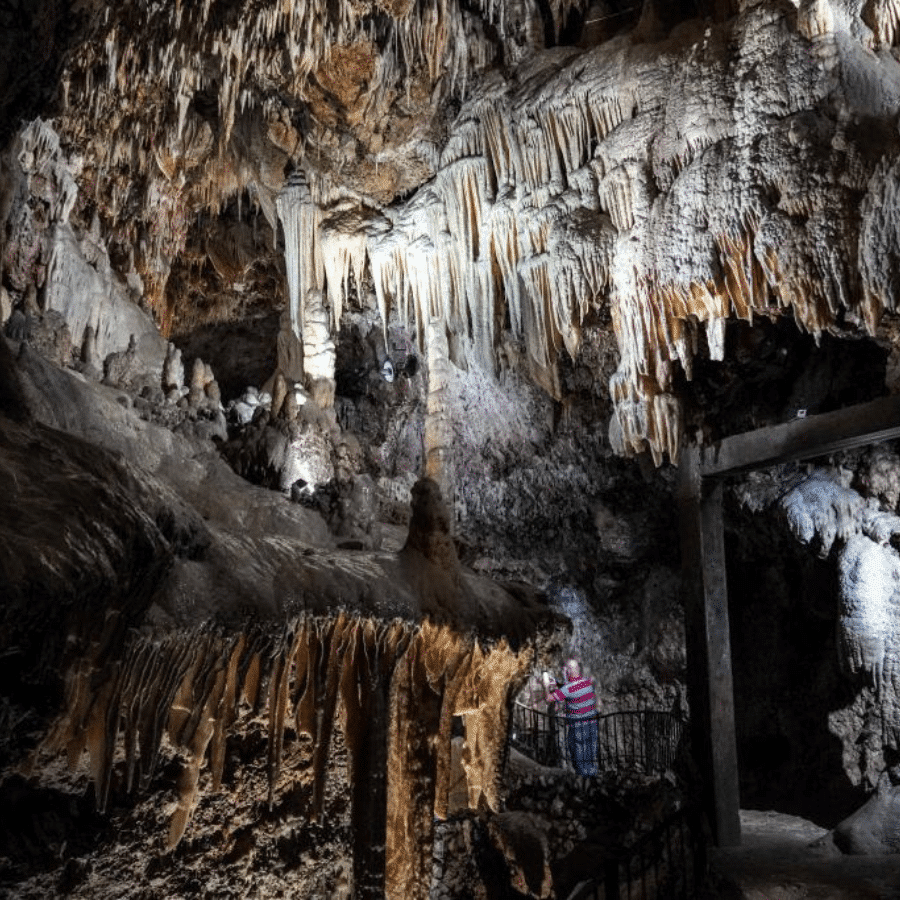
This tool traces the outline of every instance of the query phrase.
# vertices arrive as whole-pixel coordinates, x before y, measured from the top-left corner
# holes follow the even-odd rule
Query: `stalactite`
[[[895,174],[884,165],[869,182],[855,160],[846,189],[864,192],[863,240],[857,247],[854,226],[844,211],[853,205],[802,188],[811,167],[822,184],[832,182],[835,174],[807,151],[809,132],[833,127],[806,116],[770,130],[762,120],[783,100],[750,91],[741,74],[776,59],[765,47],[793,54],[796,39],[774,31],[761,13],[747,11],[733,33],[722,27],[679,45],[672,55],[648,59],[623,41],[613,41],[582,56],[535,59],[514,88],[489,78],[458,116],[433,185],[410,201],[406,211],[427,209],[436,194],[446,211],[449,237],[438,239],[433,210],[407,233],[407,246],[421,239],[413,257],[397,239],[392,246],[392,273],[380,265],[379,303],[383,313],[408,290],[417,298],[436,295],[433,286],[408,281],[412,260],[451,281],[443,317],[446,331],[457,332],[461,320],[488,322],[483,303],[490,293],[508,309],[512,334],[528,333],[528,354],[538,381],[554,391],[553,366],[559,349],[577,353],[579,323],[592,306],[610,299],[622,361],[612,392],[617,398],[614,444],[627,453],[650,449],[656,459],[677,455],[681,429],[680,405],[670,392],[676,363],[690,376],[699,322],[712,358],[723,359],[727,320],[771,313],[774,303],[815,336],[835,327],[844,309],[873,332],[882,309],[894,307],[898,290],[890,260],[895,258]],[[792,78],[788,109],[814,109],[822,96],[822,70],[834,65],[828,55],[803,61],[804,75]],[[562,235],[558,222],[571,218],[575,210],[594,213],[593,243]],[[809,4],[809,30],[819,42],[834,40],[828,5]],[[726,42],[731,32],[744,42],[734,71],[726,69]],[[700,77],[707,93],[671,91],[671,84],[692,84]],[[758,133],[766,136],[753,165],[748,164],[751,142]],[[863,277],[862,292],[847,260],[858,253]],[[481,267],[491,260],[491,282]]]
[[[172,849],[183,837],[200,797],[200,772],[208,758],[214,791],[221,783],[228,733],[263,712],[268,723],[267,771],[270,804],[280,788],[285,734],[290,729],[312,741],[308,818],[322,817],[334,726],[342,729],[349,755],[357,894],[360,898],[411,898],[427,896],[431,869],[431,831],[434,816],[446,816],[453,717],[463,716],[466,733],[465,767],[473,809],[484,803],[499,810],[500,765],[505,745],[508,709],[514,690],[532,664],[534,649],[530,642],[515,650],[503,638],[485,646],[472,633],[436,622],[384,621],[338,611],[331,615],[303,615],[288,622],[279,635],[259,629],[231,634],[207,625],[157,639],[134,635],[118,662],[85,659],[70,670],[66,690],[67,709],[40,752],[66,749],[73,768],[87,749],[99,807],[106,804],[117,746],[124,745],[127,790],[139,770],[142,790],[151,782],[164,733],[173,746],[186,751],[166,845]]]
[[[319,231],[322,256],[333,328],[337,331],[349,289],[349,276],[352,271],[357,290],[361,289],[367,260],[369,242],[390,228],[389,223],[381,216],[371,211],[345,206],[325,212]]]
[[[319,240],[319,225],[321,214],[318,206],[313,202],[308,183],[302,172],[298,171],[288,182],[277,198],[276,205],[285,235],[285,257],[288,283],[290,332],[295,343],[305,351],[308,342],[315,353],[321,345],[324,356],[318,363],[316,377],[328,377],[327,346],[320,343],[322,327],[320,314],[315,315],[314,336],[308,333],[306,322],[308,303],[319,304],[321,299],[316,296],[324,286],[324,269]],[[289,368],[285,363],[284,354],[279,357],[279,366],[283,371]],[[302,372],[285,371],[285,374],[296,379],[302,376]],[[326,338],[328,334],[327,320],[324,324]],[[304,358],[304,368],[309,366]]]
[[[622,395],[613,424],[621,451],[668,454],[680,430],[678,405],[671,393],[675,367],[690,375],[698,322],[714,359],[722,357],[728,320],[786,313],[814,336],[856,323],[873,334],[882,312],[897,306],[897,176],[890,152],[868,150],[845,123],[857,119],[893,122],[897,77],[894,62],[869,52],[896,41],[898,15],[895,0],[867,0],[861,15],[875,35],[845,23],[850,14],[827,0],[804,0],[789,26],[786,11],[759,4],[708,28],[685,27],[653,44],[620,35],[586,51],[561,47],[523,59],[512,79],[491,65],[498,45],[484,24],[508,22],[504,3],[490,0],[473,9],[449,0],[387,3],[378,25],[351,4],[243,2],[232,28],[210,16],[213,6],[155,5],[129,0],[94,22],[94,36],[67,60],[65,133],[99,163],[96,193],[111,196],[118,216],[139,206],[145,220],[164,223],[141,273],[161,318],[168,259],[179,252],[187,205],[217,207],[255,182],[271,203],[288,158],[309,174],[284,186],[276,205],[285,231],[291,329],[280,336],[279,369],[299,381],[307,299],[326,288],[332,331],[340,320],[351,269],[358,286],[368,257],[384,329],[393,311],[415,326],[420,345],[434,317],[490,370],[507,312],[513,338],[527,337],[527,356],[536,381],[558,394],[557,355],[578,353],[581,321],[605,303],[611,305],[621,361],[611,392]],[[390,157],[392,149],[374,150],[364,162],[311,149],[318,135],[335,138],[337,129],[315,120],[309,79],[354,46],[365,46],[371,72],[358,107],[374,117],[405,97],[412,116],[429,117],[451,96],[465,99],[444,143],[417,131],[421,188],[405,203],[391,208],[377,229],[361,213],[364,176],[342,185],[341,166],[361,169]],[[265,117],[264,133],[280,153],[263,175],[260,147],[242,133],[255,110]],[[218,110],[218,142],[190,107],[197,92],[209,92]],[[115,185],[115,171],[124,165],[138,169],[145,188],[139,198]],[[309,124],[295,125],[281,96],[301,98],[311,111]],[[548,11],[557,28],[576,3],[554,0]],[[845,112],[836,120],[820,113],[835,104]],[[578,231],[565,236],[566,223],[578,220]]]
[[[426,475],[439,483],[446,494],[450,489],[453,473],[447,471],[447,460],[453,439],[452,423],[447,398],[447,386],[450,376],[449,348],[444,323],[439,319],[431,319],[427,329],[428,367],[429,377],[424,447],[426,456]]]
[[[811,40],[828,36],[834,32],[835,26],[835,15],[829,0],[808,0],[802,3],[798,12],[797,26],[799,31]]]
[[[900,22],[900,4],[895,0],[869,0],[864,5],[862,12],[862,19],[873,31],[877,41],[883,45],[892,46],[896,44]]]
[[[476,17],[451,0],[434,0],[421,4],[396,3],[378,27],[352,3],[331,7],[321,0],[285,7],[280,0],[244,1],[234,18],[209,17],[209,2],[193,11],[178,4],[161,7],[131,0],[93,22],[91,35],[69,59],[64,72],[66,125],[86,137],[85,117],[93,122],[89,151],[99,156],[122,144],[130,127],[126,120],[141,121],[139,143],[171,124],[177,140],[190,117],[190,101],[196,91],[215,88],[219,122],[218,151],[236,151],[231,141],[239,116],[267,105],[273,89],[306,98],[309,77],[330,61],[332,49],[370,42],[376,59],[376,76],[369,84],[374,113],[383,115],[392,94],[411,90],[423,66],[434,93],[434,109],[447,94],[464,93],[472,72],[490,65],[497,46],[483,34]],[[102,90],[94,84],[94,72],[101,68],[107,73]]]

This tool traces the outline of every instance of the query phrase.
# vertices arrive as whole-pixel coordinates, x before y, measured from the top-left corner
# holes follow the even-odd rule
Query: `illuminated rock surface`
[[[431,888],[433,819],[452,809],[450,783],[471,809],[469,836],[519,889],[549,896],[566,844],[504,807],[504,742],[509,700],[535,667],[554,667],[570,646],[583,656],[607,708],[668,707],[683,698],[685,666],[672,469],[680,447],[900,390],[900,331],[897,326],[900,20],[893,4],[844,0],[720,4],[393,0],[373,4],[234,0],[39,3],[0,7],[0,323],[11,348],[0,382],[0,588],[4,797],[18,809],[50,809],[0,849],[0,876],[24,896],[116,894],[115,859],[131,851],[143,859],[133,896],[228,895],[293,890],[313,896],[425,896]],[[761,512],[766,540],[731,543],[738,670],[762,646],[781,662],[736,683],[750,796],[776,767],[786,794],[820,785],[815,813],[831,825],[899,763],[897,532],[900,460],[889,447],[839,460],[850,475],[810,479]],[[816,748],[799,760],[783,749],[805,728]],[[522,866],[523,848],[539,846],[546,865]],[[785,714],[792,692],[806,690],[809,708]],[[572,618],[572,640],[555,631],[559,611]],[[807,631],[787,623],[799,596]],[[116,851],[108,829],[121,827],[129,849]]]

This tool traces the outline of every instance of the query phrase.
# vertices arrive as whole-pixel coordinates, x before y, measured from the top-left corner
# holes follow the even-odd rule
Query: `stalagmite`
[[[308,388],[314,400],[324,409],[331,408],[334,403],[335,381],[335,347],[331,335],[331,318],[324,304],[322,291],[310,290],[306,302],[305,325],[303,337],[304,367]]]
[[[273,418],[279,416],[281,412],[282,406],[288,393],[288,384],[283,374],[279,371],[275,377],[272,389],[272,396],[270,408],[270,413]]]
[[[900,747],[900,683],[897,676],[898,627],[900,623],[900,556],[890,543],[900,532],[900,516],[880,510],[876,499],[866,500],[853,489],[843,486],[831,472],[815,470],[780,499],[790,530],[805,545],[818,538],[820,556],[825,557],[836,546],[839,596],[838,650],[841,666],[851,678],[863,677],[875,691],[882,721],[882,740],[885,746]]]
[[[452,507],[452,496],[451,489],[453,474],[447,470],[447,457],[453,438],[452,422],[449,412],[446,395],[447,384],[450,373],[449,349],[444,323],[437,318],[429,322],[427,333],[428,361],[428,391],[425,433],[426,475],[440,485]]]
[[[4,286],[0,284],[0,327],[5,325],[9,319],[12,312],[12,303],[8,292]]]
[[[205,387],[207,382],[205,365],[199,357],[196,357],[193,363],[189,387],[189,391],[187,399],[192,408],[196,408],[200,406],[205,395]]]
[[[168,394],[173,391],[177,393],[181,391],[184,386],[184,368],[181,350],[170,342],[167,346],[167,350],[163,368],[162,383],[163,390]]]
[[[88,377],[97,380],[101,379],[103,372],[103,363],[96,344],[96,336],[93,327],[88,325],[85,329],[81,352],[81,359],[83,366],[82,372]]]

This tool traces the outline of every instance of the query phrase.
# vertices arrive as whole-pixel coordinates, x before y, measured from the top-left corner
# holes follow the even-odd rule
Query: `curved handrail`
[[[634,897],[644,900],[691,900],[700,895],[707,876],[707,851],[706,836],[701,814],[697,806],[687,806],[672,813],[635,843],[604,861],[597,874],[579,883],[566,900],[623,900]]]
[[[696,897],[704,879],[706,867],[705,838],[698,808],[688,806],[670,815],[635,843],[605,861],[601,872],[578,885],[567,900],[618,900],[635,896],[647,900],[686,900]],[[674,766],[686,737],[686,722],[681,716],[663,710],[622,710],[592,717],[597,725],[597,756],[598,772],[636,770],[646,773],[661,773]],[[512,707],[510,744],[542,764],[572,769],[566,737],[567,717],[534,709],[517,702]]]
[[[599,771],[634,769],[646,772],[663,772],[673,766],[686,733],[685,722],[681,717],[669,711],[653,710],[621,710],[593,717],[597,724],[597,765]],[[567,722],[566,717],[540,711],[516,702],[513,707],[510,735],[511,744],[526,755],[545,765],[573,768],[566,736]]]

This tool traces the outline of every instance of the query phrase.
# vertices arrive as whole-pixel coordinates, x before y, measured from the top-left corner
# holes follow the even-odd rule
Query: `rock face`
[[[453,719],[465,716],[464,793],[470,806],[498,810],[504,723],[510,700],[544,649],[548,668],[572,649],[584,658],[608,707],[669,706],[682,694],[684,667],[672,469],[682,444],[869,398],[900,386],[900,331],[897,327],[900,33],[894,5],[833,0],[666,4],[538,2],[221,0],[60,4],[47,0],[0,9],[0,92],[0,323],[16,361],[0,347],[2,665],[12,671],[0,721],[17,723],[1,746],[12,766],[41,746],[36,783],[10,780],[10,801],[23,807],[31,789],[56,813],[66,805],[53,791],[84,786],[46,760],[64,749],[74,765],[86,751],[96,805],[167,831],[172,852],[200,856],[213,845],[244,894],[271,889],[252,875],[278,857],[288,889],[311,895],[425,896],[434,815],[448,811]],[[900,461],[890,446],[870,461],[851,459],[852,478],[816,475],[779,498],[779,558],[802,562],[809,585],[767,566],[769,594],[754,585],[756,548],[730,547],[739,570],[737,664],[767,691],[746,703],[746,731],[762,731],[744,780],[756,791],[775,767],[784,791],[812,793],[818,776],[832,816],[896,765],[900,728],[897,525]],[[534,897],[551,892],[529,824],[513,819],[485,831]],[[67,861],[58,890],[89,893],[111,858],[84,854]],[[166,862],[146,849],[150,825],[128,832],[148,860],[139,889],[194,893],[188,877],[155,885]],[[828,749],[801,781],[789,747],[803,732]],[[770,619],[782,668],[757,666]],[[223,827],[222,785],[240,808],[233,831]],[[808,629],[789,623],[792,597],[800,596]],[[172,810],[128,793],[135,784],[152,798],[167,790]],[[554,609],[572,618],[571,637],[556,634]],[[308,847],[325,847],[318,877]],[[816,701],[786,713],[805,692]],[[523,580],[547,592],[542,605]]]
[[[158,791],[161,766],[178,769],[164,845],[169,852],[184,839],[203,793],[233,786],[228,742],[248,739],[263,721],[262,743],[254,738],[271,809],[288,801],[312,821],[322,818],[336,782],[347,785],[346,823],[329,876],[356,897],[428,896],[433,816],[444,815],[450,784],[451,722],[465,712],[467,803],[499,809],[499,774],[510,698],[555,626],[552,612],[520,591],[515,596],[457,567],[453,581],[427,580],[432,546],[417,555],[315,553],[325,530],[312,514],[266,516],[267,492],[234,480],[226,500],[227,469],[216,474],[216,463],[185,468],[197,445],[145,422],[143,470],[136,467],[133,447],[125,458],[33,420],[29,396],[68,380],[94,408],[96,419],[75,416],[79,428],[96,436],[100,420],[110,447],[118,443],[114,420],[104,419],[102,385],[93,387],[35,358],[19,377],[5,343],[0,350],[11,391],[5,403],[1,466],[6,486],[0,559],[3,580],[2,659],[17,675],[5,681],[5,708],[27,710],[29,685],[47,685],[56,699],[43,710],[53,723],[37,747],[29,749],[28,714],[5,740],[5,765],[16,765],[28,748],[37,785],[52,781],[56,754],[64,750],[74,773],[85,753],[96,804],[101,813],[133,791]],[[14,779],[6,784],[10,802],[29,790]],[[418,548],[433,519],[427,516],[409,543]],[[141,428],[134,412],[119,406],[122,425]],[[218,477],[221,506],[214,510],[210,479]],[[310,789],[289,801],[297,777]],[[308,889],[305,869],[296,875],[297,890]],[[4,871],[7,884],[28,880]],[[43,465],[33,466],[29,455],[37,451]],[[432,497],[425,482],[415,496]],[[290,777],[281,766],[290,758]]]
[[[834,842],[844,853],[869,855],[874,854],[892,854],[900,852],[900,828],[898,828],[898,816],[900,816],[900,787],[894,785],[885,777],[875,794],[860,809],[837,826],[833,835]]]

